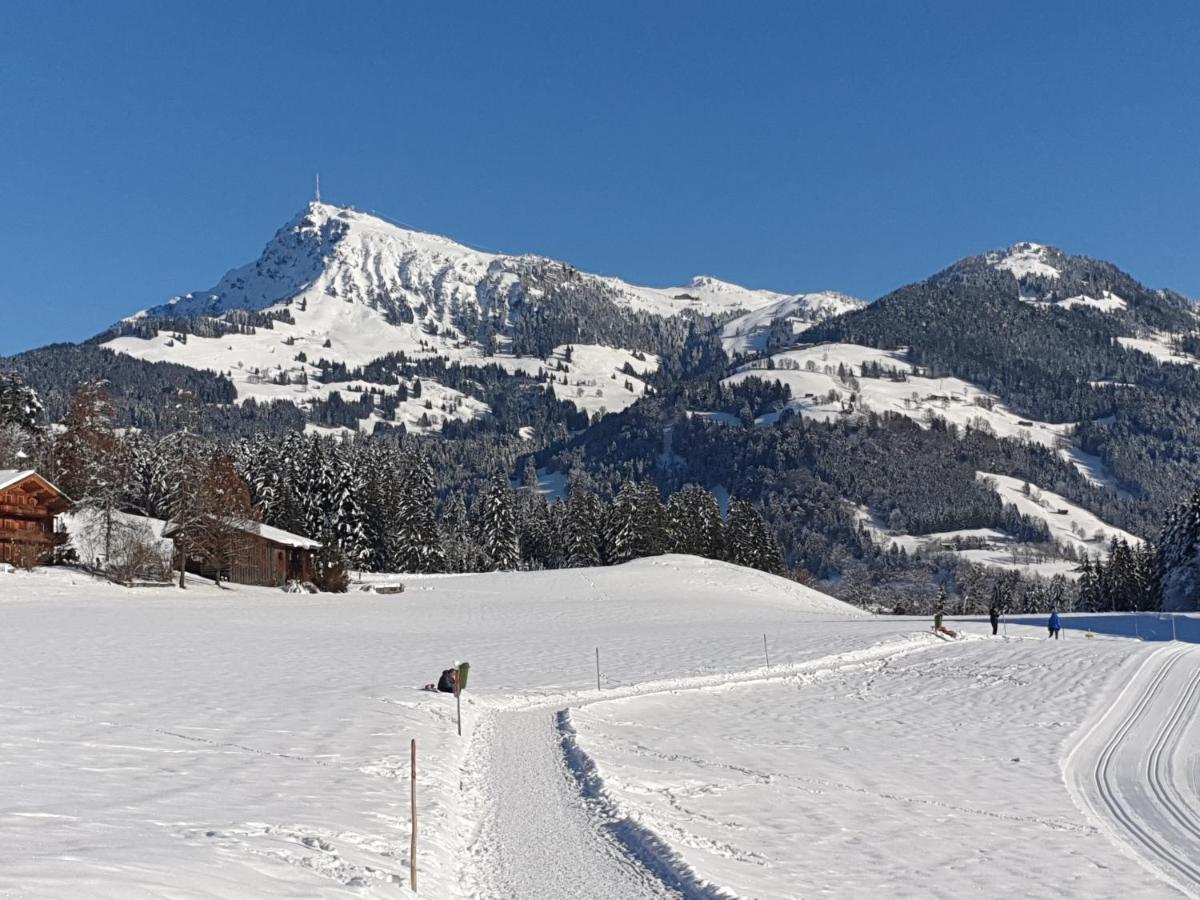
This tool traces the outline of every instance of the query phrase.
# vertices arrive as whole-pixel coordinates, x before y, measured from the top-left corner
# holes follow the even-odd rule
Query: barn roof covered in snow
[[[258,537],[275,544],[301,549],[316,550],[321,546],[320,542],[306,537],[294,534],[285,530],[250,520],[230,518],[228,522],[239,530]],[[179,526],[172,522],[166,528],[163,533],[165,537],[172,537],[179,531]]]

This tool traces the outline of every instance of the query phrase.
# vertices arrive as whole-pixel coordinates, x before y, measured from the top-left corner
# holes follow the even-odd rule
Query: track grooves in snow
[[[1187,740],[1186,733],[1197,728],[1196,717],[1200,702],[1200,648],[1168,647],[1151,653],[1104,716],[1084,736],[1069,755],[1065,766],[1069,784],[1081,806],[1120,842],[1126,844],[1144,864],[1191,895],[1200,897],[1200,824],[1194,811],[1200,806],[1195,779],[1188,777],[1189,758],[1194,767],[1197,736]]]

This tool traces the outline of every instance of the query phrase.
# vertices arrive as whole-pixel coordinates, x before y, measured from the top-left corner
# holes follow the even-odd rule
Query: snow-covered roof
[[[315,550],[321,546],[320,542],[309,538],[294,534],[285,530],[254,521],[230,518],[228,522],[244,532],[258,536],[273,543],[296,548]],[[163,532],[165,537],[173,537],[179,530],[178,525],[172,522],[167,525]]]
[[[20,482],[32,476],[35,476],[46,485],[65,498],[65,494],[49,481],[32,469],[21,470],[13,469],[0,469],[0,491]]]
[[[30,475],[35,474],[34,470],[4,469],[0,471],[0,489],[5,488],[22,480]]]
[[[245,531],[260,536],[269,541],[287,546],[304,549],[318,549],[321,545],[319,541],[300,536],[279,528],[256,522],[245,522],[241,525]]]

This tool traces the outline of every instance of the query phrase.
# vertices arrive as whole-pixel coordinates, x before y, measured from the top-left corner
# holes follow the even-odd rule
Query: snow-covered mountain
[[[645,391],[638,374],[653,371],[658,363],[638,334],[652,328],[653,319],[715,317],[714,322],[741,313],[780,309],[746,328],[764,329],[785,313],[799,320],[813,313],[804,297],[750,289],[702,275],[679,287],[655,288],[634,285],[614,277],[581,273],[568,264],[533,255],[507,255],[484,252],[440,236],[415,231],[351,209],[313,202],[277,232],[256,261],[229,272],[210,290],[184,294],[125,319],[106,337],[104,347],[149,361],[164,361],[226,373],[236,385],[239,399],[326,399],[332,390],[353,401],[365,391],[395,391],[396,385],[360,385],[358,393],[320,383],[320,359],[354,368],[393,353],[474,364],[496,363],[512,371],[532,374],[565,365],[568,384],[558,392],[589,412],[623,409]],[[430,415],[428,396],[396,417],[410,428],[438,427],[446,418],[468,419],[487,411],[447,387]],[[565,360],[567,343],[575,347],[572,360]]]
[[[537,287],[528,295],[530,279],[579,278],[593,282],[617,305],[661,315],[672,315],[688,309],[707,314],[759,308],[783,296],[772,292],[752,290],[701,275],[681,287],[653,288],[635,286],[616,278],[579,273],[567,264],[534,255],[504,255],[481,251],[441,236],[404,228],[372,215],[314,201],[276,233],[257,260],[227,273],[212,289],[180,296],[138,315],[163,316],[217,315],[234,310],[262,311],[280,305],[314,301],[329,297],[378,309],[395,321],[419,321],[422,325],[461,329],[454,314],[457,308],[477,307],[481,313],[516,312],[523,301],[537,300]]]

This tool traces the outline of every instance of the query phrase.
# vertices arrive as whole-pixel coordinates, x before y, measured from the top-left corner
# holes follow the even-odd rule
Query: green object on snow
[[[470,666],[469,662],[462,662],[458,668],[458,682],[460,691],[465,690],[467,687]]]

